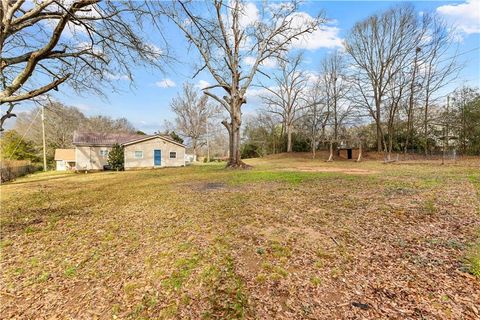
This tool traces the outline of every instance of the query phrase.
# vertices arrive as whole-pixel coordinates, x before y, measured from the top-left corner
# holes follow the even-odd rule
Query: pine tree
[[[173,140],[182,144],[183,144],[184,140],[174,131],[171,132],[167,134],[173,139]]]
[[[10,159],[15,160],[29,160],[33,162],[39,161],[35,147],[33,142],[28,140],[23,139],[15,130],[10,130],[2,133],[0,141],[1,151],[0,158],[6,160]]]
[[[108,159],[107,163],[111,166],[112,169],[117,171],[122,170],[123,170],[124,166],[124,147],[119,145],[120,144],[114,144],[108,155]]]

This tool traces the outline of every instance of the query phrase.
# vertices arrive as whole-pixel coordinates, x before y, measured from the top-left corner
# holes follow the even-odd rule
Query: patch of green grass
[[[12,245],[13,243],[13,241],[8,239],[4,240],[0,240],[0,250],[2,250]]]
[[[30,266],[33,267],[37,267],[39,264],[39,259],[36,257],[32,257],[29,261]]]
[[[25,229],[25,233],[28,234],[34,233],[35,232],[35,228],[31,226],[27,226]]]
[[[64,272],[64,275],[67,277],[73,277],[75,276],[77,272],[77,268],[74,266],[69,266],[69,268],[68,266]]]
[[[468,270],[470,273],[479,278],[480,278],[480,240],[479,240],[474,244],[473,244],[468,253],[466,259]]]
[[[269,262],[266,262],[262,263],[262,268],[264,271],[264,273],[261,273],[265,279],[267,278],[274,281],[277,281],[288,276],[288,271],[284,268],[281,266],[273,264]]]
[[[273,242],[270,247],[271,247],[272,255],[277,258],[287,257],[287,258],[291,256],[291,249],[288,247],[277,242]]]
[[[423,189],[432,189],[442,184],[442,179],[438,178],[423,178],[418,181],[417,181],[416,185]]]
[[[39,274],[37,278],[37,282],[45,282],[50,278],[50,274],[49,272],[43,271],[43,272]]]
[[[237,171],[232,174],[229,180],[229,184],[234,185],[238,185],[250,183],[269,182],[274,182],[287,183],[293,185],[297,185],[303,182],[320,178],[330,177],[334,176],[338,176],[338,174],[326,173],[316,173],[287,171],[283,172],[277,171],[260,171],[250,170],[248,171]]]
[[[469,181],[472,183],[477,192],[477,195],[480,196],[480,175],[473,174],[468,176]]]
[[[424,209],[427,214],[435,214],[437,211],[437,209],[435,205],[435,201],[434,200],[430,198],[431,199],[426,199],[424,202]]]
[[[208,288],[211,293],[209,297],[210,303],[210,307],[208,311],[204,312],[203,318],[207,319],[211,318],[234,319],[243,319],[247,311],[248,301],[245,291],[243,281],[235,272],[235,265],[234,261],[230,255],[228,245],[221,241],[217,241],[216,246],[216,250],[218,255],[212,263],[208,264],[201,274],[202,281]]]
[[[334,259],[334,255],[322,248],[319,248],[316,253],[317,257],[321,259],[328,260]]]
[[[317,276],[313,276],[310,280],[313,285],[315,286],[319,286],[322,282],[321,278]]]
[[[158,305],[159,301],[156,295],[150,292],[146,292],[143,296],[140,302],[134,305],[131,311],[127,314],[126,319],[133,319],[138,320],[145,319],[143,320],[152,319],[147,314],[148,310],[154,308]],[[117,319],[117,315],[122,311],[120,305],[115,305],[112,309],[112,313],[114,319]]]
[[[165,287],[171,290],[179,290],[198,264],[200,259],[199,255],[194,255],[190,257],[177,259],[175,263],[175,270],[169,278],[165,279],[162,283]]]

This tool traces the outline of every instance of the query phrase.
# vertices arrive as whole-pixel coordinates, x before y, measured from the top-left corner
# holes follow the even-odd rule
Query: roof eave
[[[156,136],[151,136],[144,138],[131,141],[121,144],[124,146],[130,145],[157,138],[159,138],[166,141],[180,146],[186,148],[186,145],[180,143],[173,140],[171,140],[159,135],[154,135]]]

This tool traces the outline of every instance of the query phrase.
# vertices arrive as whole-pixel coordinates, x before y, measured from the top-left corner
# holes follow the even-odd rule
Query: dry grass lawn
[[[327,163],[319,160],[280,158],[247,161],[255,168],[247,171],[224,170],[222,164],[203,165],[155,170],[82,174],[55,173],[37,174],[1,186],[1,255],[0,318],[41,319],[351,319],[357,318],[474,319],[480,317],[480,162],[475,160],[442,166],[437,163],[394,163],[386,165],[376,161]]]

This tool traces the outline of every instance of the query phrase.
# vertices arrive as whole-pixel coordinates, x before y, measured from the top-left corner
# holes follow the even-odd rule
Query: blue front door
[[[160,166],[161,164],[161,150],[154,150],[154,165],[156,166]]]

